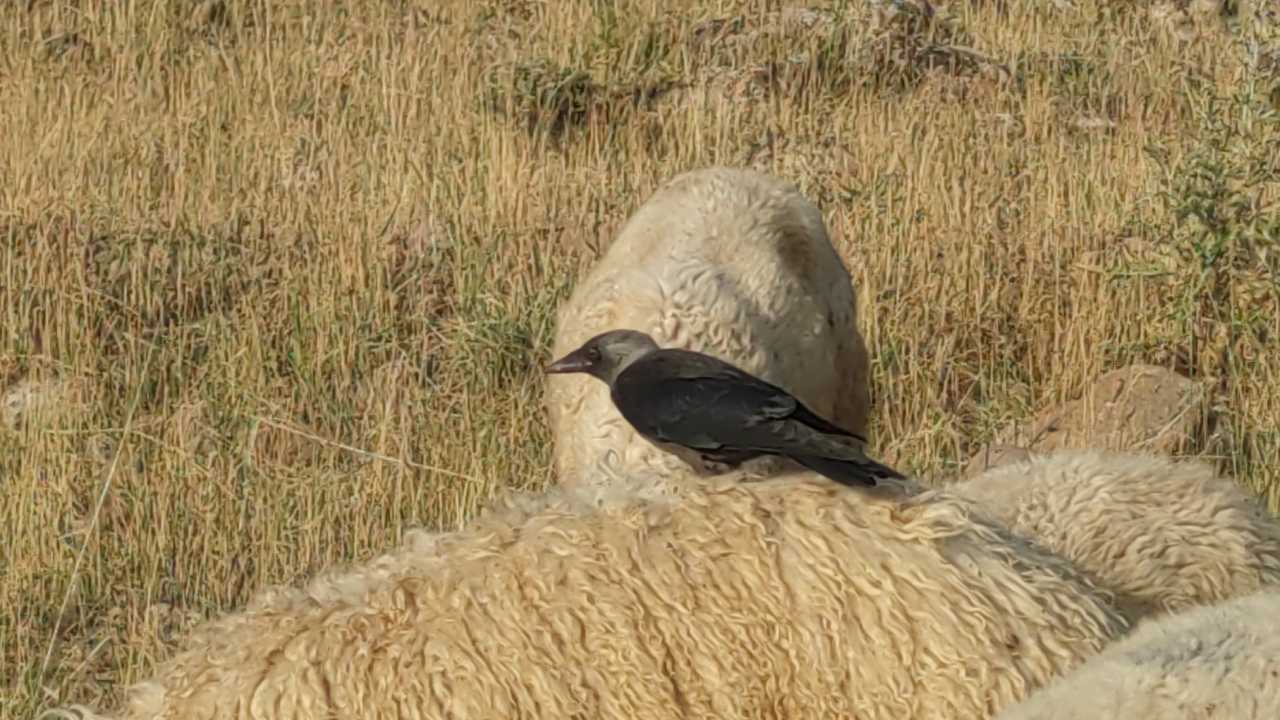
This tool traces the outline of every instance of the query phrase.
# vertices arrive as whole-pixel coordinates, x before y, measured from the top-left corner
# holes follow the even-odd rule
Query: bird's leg
[[[717,475],[724,474],[737,469],[742,463],[757,456],[757,453],[749,451],[717,450],[719,451],[704,451],[699,455],[708,474]]]
[[[733,470],[736,466],[721,462],[702,457],[702,474],[712,476],[725,474]]]
[[[718,474],[722,472],[709,468],[707,459],[704,454],[689,448],[675,444],[651,440],[650,442],[660,449],[676,457],[686,465],[698,476],[705,477]]]

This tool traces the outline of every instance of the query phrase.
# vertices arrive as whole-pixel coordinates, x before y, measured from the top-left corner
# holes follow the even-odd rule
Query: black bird
[[[876,486],[878,478],[903,478],[898,472],[867,457],[863,450],[866,440],[820,417],[784,390],[713,356],[681,349],[661,349],[649,335],[624,328],[599,334],[545,369],[549,373],[587,373],[609,384],[614,404],[625,419],[646,439],[701,470],[715,472],[734,468],[744,462],[765,455],[784,456],[839,483],[850,486]]]

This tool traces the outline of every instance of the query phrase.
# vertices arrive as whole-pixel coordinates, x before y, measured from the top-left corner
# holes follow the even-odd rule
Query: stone
[[[1015,425],[999,433],[994,441],[981,449],[966,465],[963,474],[969,477],[996,466],[1065,448],[1095,448],[1152,452],[1159,454],[1194,453],[1203,442],[1209,420],[1210,396],[1205,386],[1164,368],[1141,363],[1109,372],[1098,378],[1079,398],[1042,411],[1029,423]]]

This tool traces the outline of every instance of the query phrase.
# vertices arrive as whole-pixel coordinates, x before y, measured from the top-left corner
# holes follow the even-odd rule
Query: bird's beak
[[[589,371],[591,363],[584,358],[578,351],[574,351],[546,367],[545,372],[549,374],[562,373],[576,373]]]

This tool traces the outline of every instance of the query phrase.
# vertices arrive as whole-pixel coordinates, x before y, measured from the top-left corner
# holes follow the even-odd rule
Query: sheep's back
[[[1207,464],[1142,453],[1089,450],[1063,450],[1023,462],[997,467],[971,480],[952,485],[952,492],[968,497],[1016,531],[1070,561],[1099,584],[1114,592],[1123,611],[1132,619],[1205,605],[1248,594],[1264,586],[1280,583],[1280,524],[1251,496],[1232,479],[1219,475]]]
[[[1072,672],[1001,715],[999,720],[1164,720],[1168,718],[1201,718],[1205,720],[1272,720],[1280,715],[1280,634],[1276,631],[1280,614],[1280,588],[1269,588],[1231,601],[1145,621],[1129,636]]]
[[[687,490],[677,499],[618,495],[602,502],[525,502],[488,514],[466,531],[436,537],[423,553],[403,552],[378,572],[331,577],[342,592],[319,589],[220,620],[139,693],[135,717],[403,717],[784,718],[816,716],[874,718],[980,718],[1000,709],[1100,649],[1125,623],[1065,564],[972,515],[966,504],[935,492],[898,500],[855,493],[809,474],[758,483],[720,482]]]

